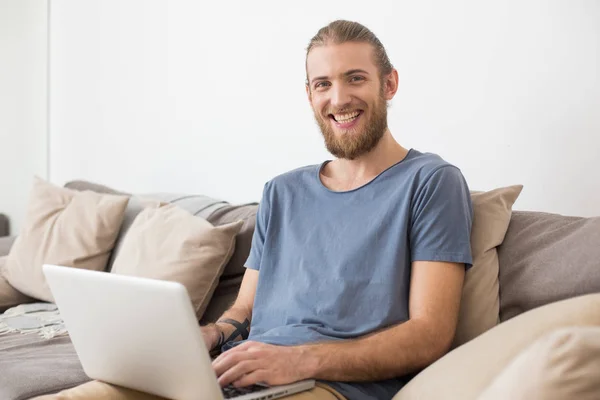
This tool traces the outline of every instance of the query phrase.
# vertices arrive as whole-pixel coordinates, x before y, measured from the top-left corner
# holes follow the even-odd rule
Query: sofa
[[[523,187],[517,186],[472,192],[475,210],[473,239],[474,266],[466,277],[456,337],[448,353],[426,368],[416,372],[408,384],[395,396],[395,400],[432,399],[488,400],[497,399],[600,399],[600,218],[587,218],[512,209]],[[36,184],[44,190],[59,190],[68,200],[89,193],[85,200],[104,210],[109,200],[114,210],[119,198],[118,226],[110,240],[103,244],[104,257],[92,267],[108,273],[117,273],[124,268],[122,259],[128,248],[138,249],[143,245],[136,235],[150,235],[150,224],[157,223],[157,213],[164,208],[191,224],[202,221],[202,229],[225,227],[210,234],[226,236],[220,254],[198,255],[208,265],[218,265],[201,288],[189,287],[190,293],[200,290],[203,296],[197,299],[192,296],[200,325],[215,321],[234,301],[244,273],[244,262],[249,252],[259,203],[236,204],[199,194],[154,193],[134,194],[91,182],[76,180],[55,189],[38,180]],[[80,364],[67,332],[28,333],[2,330],[0,325],[0,400],[57,398],[71,388],[90,382]],[[10,271],[9,263],[18,264],[17,259],[32,260],[23,248],[34,233],[25,230],[19,233],[23,240],[13,236],[0,237],[0,311],[6,314],[28,305],[53,304],[51,295],[43,285],[40,275],[25,275],[25,279]],[[129,390],[118,391],[123,398],[159,399],[158,397]],[[73,267],[88,268],[87,261],[73,258]],[[156,272],[153,278],[179,279]],[[95,218],[89,224],[105,224],[105,218]],[[164,239],[143,237],[146,242],[158,243]],[[51,201],[46,192],[35,201]],[[148,271],[123,271],[136,276]],[[171,227],[167,239],[179,234]],[[30,198],[29,213],[34,208]],[[40,252],[36,246],[30,253]],[[213,240],[202,235],[201,240]],[[209,274],[203,270],[197,274]]]

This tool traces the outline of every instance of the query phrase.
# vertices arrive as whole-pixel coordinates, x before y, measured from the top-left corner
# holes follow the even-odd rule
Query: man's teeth
[[[355,111],[355,112],[343,114],[338,114],[334,115],[334,119],[338,122],[341,123],[345,123],[350,122],[357,118],[360,113],[359,111]]]

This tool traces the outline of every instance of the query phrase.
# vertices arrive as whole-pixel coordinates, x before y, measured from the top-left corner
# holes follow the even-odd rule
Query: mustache
[[[356,111],[362,111],[362,109],[358,107],[353,107],[355,108],[347,108],[336,110],[328,110],[326,111],[326,115],[335,114],[342,114],[351,112]]]

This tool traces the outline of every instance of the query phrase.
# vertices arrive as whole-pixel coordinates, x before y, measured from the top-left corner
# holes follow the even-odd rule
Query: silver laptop
[[[90,378],[176,400],[215,399],[234,398],[238,400],[252,400],[273,399],[311,389],[315,383],[313,379],[282,386],[255,385],[237,390],[233,386],[221,389],[211,363],[211,359],[202,337],[197,319],[185,286],[178,283],[99,272],[52,265],[43,265],[43,271],[83,368]]]

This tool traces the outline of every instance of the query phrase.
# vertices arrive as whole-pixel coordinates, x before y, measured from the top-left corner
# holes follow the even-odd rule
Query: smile
[[[346,129],[352,127],[363,113],[363,111],[358,110],[356,111],[347,113],[339,114],[329,114],[329,116],[333,121],[336,126]]]

